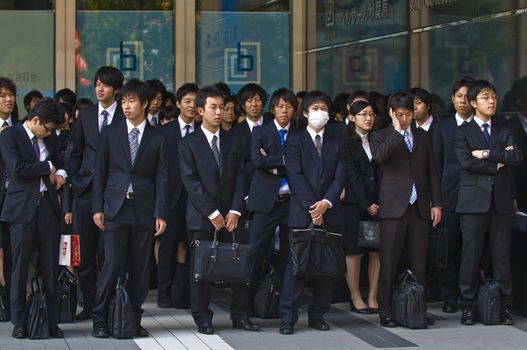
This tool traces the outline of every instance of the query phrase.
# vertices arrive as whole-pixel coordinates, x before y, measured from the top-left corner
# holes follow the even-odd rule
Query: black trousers
[[[289,256],[289,261],[285,271],[284,280],[282,286],[279,307],[281,322],[284,325],[294,326],[298,320],[298,309],[300,305],[300,300],[305,288],[306,282],[305,278],[300,278],[293,275],[292,270],[291,258]],[[333,283],[323,280],[312,280],[311,284],[313,287],[313,296],[311,305],[308,308],[308,317],[310,321],[322,320],[324,315],[329,309],[331,305],[331,299],[333,288]],[[327,225],[326,226],[327,231],[332,232],[341,233],[343,228]],[[292,227],[289,234],[292,235]]]
[[[11,322],[16,325],[26,326],[27,313],[26,288],[28,277],[28,270],[33,246],[36,246],[39,253],[39,270],[42,277],[48,311],[48,321],[50,326],[58,323],[59,308],[58,265],[60,234],[60,228],[59,219],[48,194],[41,198],[34,216],[29,223],[11,223],[10,226],[13,266],[12,270],[11,291]]]
[[[194,246],[191,242],[190,278],[190,299],[192,315],[197,325],[207,321],[212,322],[213,313],[209,307],[211,296],[211,289],[212,283],[208,282],[196,281],[194,278]],[[248,299],[249,297],[249,286],[242,284],[231,284],[232,290],[232,297],[230,309],[231,313],[231,318],[234,322],[245,319],[248,319],[249,315]],[[189,237],[191,241],[198,240],[205,240],[212,241],[214,232],[204,231],[189,231]],[[243,222],[239,222],[236,232],[236,239],[238,243],[247,243],[247,238],[243,236]],[[223,229],[218,233],[218,240],[224,242],[232,242],[232,234]]]
[[[0,222],[0,246],[3,250],[3,270],[5,282],[5,286],[7,286],[7,292],[9,292],[10,283],[11,279],[11,268],[12,264],[11,249],[11,242],[10,235],[9,224],[5,222]],[[5,191],[0,203],[0,213],[5,199],[5,198]]]
[[[480,270],[480,265],[484,250],[486,236],[488,235],[491,256],[492,276],[499,284],[500,288],[502,304],[506,306],[510,305],[512,301],[512,282],[510,260],[511,231],[513,216],[510,214],[497,214],[494,204],[492,200],[490,211],[485,213],[469,214],[460,214],[460,222],[463,241],[462,247],[461,262],[459,284],[461,295],[461,307],[475,309],[477,291],[481,283]]]
[[[101,232],[92,220],[92,192],[90,187],[81,195],[73,199],[73,212],[74,218],[73,223],[74,229],[74,233],[79,235],[80,242],[81,264],[77,269],[79,278],[79,285],[83,294],[84,306],[85,310],[91,310],[95,307],[97,275],[103,263],[103,256],[101,246],[99,239]]]
[[[136,316],[136,323],[140,324],[142,311],[141,307],[147,296],[149,283],[149,271],[154,239],[154,220],[151,227],[142,227],[137,219],[138,215],[134,203],[140,198],[126,200],[117,215],[111,220],[105,220],[105,230],[100,233],[103,244],[105,257],[97,285],[96,305],[93,311],[93,317],[94,327],[106,325],[110,300],[113,295],[118,277],[123,271],[129,274],[126,289]]]
[[[439,286],[441,295],[443,302],[457,305],[457,302],[459,294],[459,275],[462,239],[461,234],[459,214],[445,210],[442,214],[442,220],[441,225],[447,228],[448,258],[446,268],[437,268]]]
[[[179,242],[187,242],[186,233],[185,211],[186,201],[180,200],[176,206],[175,210],[168,212],[166,231],[161,236],[161,241],[159,249],[159,257],[157,270],[158,290],[158,300],[162,300],[166,299],[170,300],[171,296],[171,287],[177,265],[176,254]]]
[[[289,200],[282,201],[277,201],[271,211],[267,213],[254,212],[250,230],[250,238],[251,250],[254,261],[254,269],[252,275],[252,280],[254,282],[262,265],[264,258],[268,252],[275,234],[275,230],[277,226],[287,226],[289,207]],[[286,247],[280,247],[280,251],[287,247],[286,252],[290,251],[288,246]],[[288,240],[284,240],[288,245]]]
[[[395,219],[380,219],[380,227],[381,231],[379,252],[380,256],[379,288],[378,295],[380,317],[392,317],[391,304],[391,295],[392,287],[395,282],[400,265],[403,251],[407,254],[406,260],[410,269],[415,275],[418,281],[421,285],[425,286],[425,271],[427,243],[430,227],[430,220],[421,218],[417,203],[413,205],[409,205],[406,211],[401,218]]]

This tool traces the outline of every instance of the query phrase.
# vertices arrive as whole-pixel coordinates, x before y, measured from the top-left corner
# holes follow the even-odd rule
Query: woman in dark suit
[[[347,271],[346,279],[351,293],[351,300],[350,305],[352,311],[364,314],[370,314],[378,311],[377,296],[379,268],[380,266],[378,250],[365,249],[357,247],[357,241],[360,221],[374,221],[379,208],[378,201],[378,185],[377,167],[373,162],[368,140],[369,132],[374,128],[375,114],[372,103],[361,100],[353,103],[349,108],[349,114],[350,122],[347,127],[346,132],[348,143],[347,151],[348,169],[347,182],[344,193],[345,236],[344,241],[346,255]],[[361,260],[364,253],[368,254],[369,291],[367,304],[363,301],[359,287]]]

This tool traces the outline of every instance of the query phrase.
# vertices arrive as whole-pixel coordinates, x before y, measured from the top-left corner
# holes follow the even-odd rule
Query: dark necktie
[[[7,167],[4,170],[5,182],[6,184],[9,180],[9,176],[8,172]],[[7,121],[4,121],[2,125],[2,128],[9,127],[9,123],[8,125]]]
[[[465,125],[468,124],[468,121],[464,120],[461,125]]]
[[[138,137],[139,131],[137,128],[133,128],[129,135],[128,136],[130,148],[131,163],[134,164],[135,162],[135,158],[137,153],[138,145]]]
[[[185,134],[184,132],[183,138],[189,135],[190,133],[190,125],[185,125],[184,130],[185,128]]]
[[[488,131],[489,125],[486,123],[485,123],[481,126],[483,126],[483,136],[485,140],[487,147],[490,147],[490,135]]]
[[[217,164],[220,169],[220,175],[221,173],[221,157],[218,146],[217,145],[217,137],[215,134],[212,139],[211,145],[211,149],[213,153],[215,160]]]
[[[108,112],[105,110],[104,109],[101,113],[103,117],[101,125],[101,130],[108,125],[108,122],[109,112]]]
[[[320,135],[317,134],[315,137],[314,144],[317,151],[319,157],[321,157],[321,152],[322,148],[321,139]]]
[[[152,116],[151,123],[152,126],[157,127],[158,125],[158,121],[156,116]]]
[[[413,146],[412,142],[409,137],[409,132],[405,130],[403,134],[405,143],[406,143],[409,150],[411,153],[413,150]],[[410,204],[414,204],[417,198],[417,194],[416,190],[415,183],[413,183],[410,197],[409,202]]]
[[[280,139],[280,144],[282,152],[283,153],[285,142],[285,135],[287,132],[287,130],[286,129],[282,129],[278,131]],[[286,179],[285,178],[281,178],[280,183],[280,188],[286,185],[287,183]]]
[[[38,144],[38,139],[35,135],[32,139],[32,144],[33,148],[37,161],[40,161],[40,148]]]

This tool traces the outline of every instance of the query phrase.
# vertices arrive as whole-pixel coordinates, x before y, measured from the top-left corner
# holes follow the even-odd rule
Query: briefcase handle
[[[233,258],[234,262],[238,262],[239,261],[238,252],[238,244],[235,237],[235,234],[236,233],[232,232],[232,247],[233,253],[234,251]],[[219,245],[218,238],[217,239],[218,232],[216,229],[214,232],[213,245],[213,247],[211,257],[213,259],[215,259],[217,255],[217,249]]]
[[[418,281],[416,277],[412,272],[410,269],[406,269],[404,274],[402,274],[399,278],[398,284],[402,282],[406,282],[409,280],[411,280],[413,282],[418,283]]]

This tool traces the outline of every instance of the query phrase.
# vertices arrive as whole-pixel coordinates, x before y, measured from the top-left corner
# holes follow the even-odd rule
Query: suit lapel
[[[198,146],[200,150],[199,154],[207,158],[206,161],[207,164],[215,164],[216,174],[219,175],[219,168],[213,155],[211,147],[204,133],[200,128],[196,128],[195,130],[198,141]],[[220,136],[220,153],[223,157],[223,143],[222,145],[221,134]]]
[[[491,128],[490,143],[490,147],[491,149],[495,148],[496,143],[499,138],[500,133],[500,129],[495,122],[492,122]]]
[[[130,151],[130,147],[128,137],[128,130],[125,122],[115,127],[118,128],[118,133],[117,131],[119,143],[121,146],[125,155],[126,159],[127,159],[129,164],[132,165],[131,160]]]
[[[318,157],[317,151],[314,145],[314,141],[312,140],[311,136],[307,130],[308,129],[304,130],[301,136],[303,141],[304,147],[305,149],[309,150],[309,153],[314,163],[318,165],[320,161],[320,157]]]
[[[149,125],[148,120],[147,122],[144,129],[144,133],[141,138],[141,142],[139,144],[135,159],[134,166],[137,164],[137,160],[141,158],[140,157],[143,151],[150,141],[151,137],[153,136],[152,134],[151,125]]]
[[[486,141],[485,140],[483,136],[483,133],[480,127],[477,123],[474,118],[473,118],[471,122],[469,123],[468,127],[470,127],[471,132],[475,134],[479,141],[480,149],[486,149],[487,147]]]
[[[17,132],[19,133],[19,136],[22,141],[22,143],[28,153],[33,155],[34,158],[38,161],[36,158],[33,148],[32,143],[27,134],[25,128],[24,130],[23,124],[18,124],[16,127],[18,128]]]

